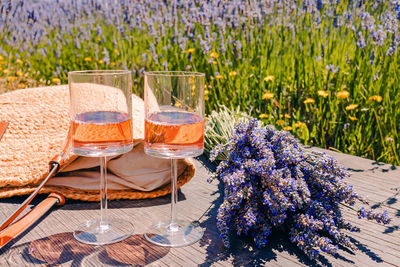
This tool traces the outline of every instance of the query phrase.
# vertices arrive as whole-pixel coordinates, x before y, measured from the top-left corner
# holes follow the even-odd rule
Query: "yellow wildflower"
[[[230,73],[229,71],[229,76],[236,76],[237,74],[237,72],[235,71],[231,71]]]
[[[382,97],[378,95],[376,95],[369,97],[369,99],[367,100],[371,101],[375,101],[379,103],[382,101]]]
[[[187,54],[195,52],[195,48],[190,48],[186,50],[186,52]]]
[[[284,115],[286,119],[290,119],[291,117],[289,114],[285,113],[285,115]]]
[[[115,62],[111,62],[110,65],[113,66],[117,64]]]
[[[100,64],[104,64],[104,61],[102,60],[98,60],[99,65]]]
[[[178,102],[175,102],[174,106],[177,107],[181,107],[181,103],[177,101]]]
[[[211,52],[210,57],[213,58],[218,58],[219,56],[220,55],[216,52]]]
[[[300,121],[299,121],[295,123],[294,126],[296,128],[302,127],[302,126],[306,124]]]
[[[314,104],[315,102],[315,100],[311,98],[308,98],[302,102],[305,104]]]
[[[8,69],[4,69],[3,72],[4,73],[6,74],[10,71]]]
[[[0,60],[4,60],[4,58],[1,54],[0,56]]]
[[[89,57],[85,57],[84,59],[85,61],[90,62],[92,59]]]
[[[114,49],[114,53],[118,54],[120,52],[116,49]]]
[[[23,76],[23,72],[22,71],[18,71],[16,72],[17,76]]]
[[[353,121],[359,120],[355,117],[351,116],[349,116],[349,119]]]
[[[279,119],[279,120],[276,121],[276,124],[279,125],[284,125],[285,124],[284,120]]]
[[[224,77],[221,75],[216,75],[215,78],[218,79],[222,79]]]
[[[328,92],[323,90],[320,90],[316,93],[318,93],[318,95],[324,98],[325,98],[330,94]]]
[[[358,104],[351,104],[347,106],[344,108],[347,110],[353,110],[358,107]]]
[[[209,100],[209,97],[208,96],[204,96],[204,100],[207,101]]]
[[[263,113],[259,115],[259,118],[262,119],[266,118],[269,116],[267,114]]]
[[[18,88],[22,89],[26,87],[26,84],[22,83],[21,82],[18,86]]]
[[[16,61],[17,64],[22,64],[24,62],[22,60],[18,59]]]
[[[58,84],[62,81],[58,78],[53,78],[52,81],[53,83]]]
[[[255,70],[257,68],[253,66],[250,67],[251,70]]]
[[[335,95],[339,98],[340,98],[344,99],[349,97],[350,93],[348,91],[344,90],[343,90],[339,92]]]
[[[291,126],[287,126],[283,128],[283,130],[288,131],[292,130],[292,127]]]
[[[274,96],[274,94],[270,92],[266,92],[262,95],[262,99],[272,99]]]
[[[275,77],[271,75],[267,76],[264,78],[265,83],[266,82],[269,82],[274,80]]]
[[[8,79],[9,82],[12,82],[16,80],[18,78],[14,76],[9,76]]]
[[[0,64],[7,64],[9,62],[2,60],[0,60]]]
[[[217,61],[213,60],[212,63],[213,64],[215,65],[218,64]]]
[[[208,95],[209,94],[209,90],[205,89],[207,90],[204,90],[204,95]]]

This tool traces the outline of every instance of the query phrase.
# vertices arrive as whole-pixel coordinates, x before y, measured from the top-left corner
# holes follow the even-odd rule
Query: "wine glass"
[[[73,152],[78,155],[88,157],[99,157],[100,161],[100,218],[82,223],[74,233],[74,237],[83,243],[95,245],[103,245],[118,242],[130,236],[133,232],[133,227],[131,223],[124,220],[107,218],[107,157],[113,157],[130,151],[133,145],[131,97],[132,83],[130,71],[125,70],[91,70],[87,71],[73,71],[68,73],[71,107],[71,123]]]
[[[189,245],[199,240],[203,235],[203,230],[198,224],[177,219],[176,207],[177,203],[177,159],[201,155],[203,153],[204,141],[204,74],[195,72],[163,71],[158,72],[145,72],[144,90],[145,112],[145,132],[144,149],[147,154],[155,157],[162,158],[171,159],[171,216],[169,220],[158,222],[151,226],[146,233],[145,237],[148,241],[161,246],[176,247]]]

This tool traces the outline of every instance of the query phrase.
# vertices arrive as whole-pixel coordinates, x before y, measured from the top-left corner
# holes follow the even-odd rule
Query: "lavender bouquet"
[[[322,252],[333,254],[337,253],[338,245],[342,245],[351,249],[357,249],[344,230],[353,231],[361,231],[358,227],[344,220],[339,205],[347,205],[357,211],[359,216],[386,224],[391,220],[386,211],[380,213],[370,210],[353,208],[356,202],[368,203],[353,190],[352,186],[346,184],[344,180],[349,176],[348,171],[333,158],[323,153],[306,150],[289,132],[276,130],[273,126],[264,126],[254,118],[237,123],[227,141],[216,146],[210,153],[210,159],[214,160],[222,155],[225,160],[221,160],[214,175],[211,179],[218,178],[224,183],[224,200],[218,210],[217,226],[225,246],[229,247],[229,236],[233,232],[239,235],[250,236],[258,247],[266,246],[268,237],[274,229],[282,228],[289,230],[290,241],[296,244],[308,257],[312,259]]]

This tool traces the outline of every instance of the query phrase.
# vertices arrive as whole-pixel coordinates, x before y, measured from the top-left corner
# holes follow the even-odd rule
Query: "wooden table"
[[[318,261],[311,261],[294,245],[289,242],[286,233],[274,233],[269,239],[269,246],[263,249],[259,249],[237,238],[233,240],[231,249],[225,249],[220,241],[216,226],[217,209],[222,201],[223,185],[217,181],[210,184],[205,181],[214,167],[204,157],[196,160],[196,176],[182,188],[179,194],[178,217],[191,220],[198,220],[205,229],[205,235],[201,241],[193,245],[180,248],[165,248],[154,246],[144,240],[143,235],[146,228],[153,221],[169,217],[170,207],[170,196],[147,200],[129,200],[113,201],[109,202],[109,215],[133,221],[135,227],[135,234],[127,240],[113,245],[98,247],[83,245],[73,239],[72,232],[81,222],[98,216],[99,204],[70,201],[60,208],[55,208],[16,240],[0,252],[0,266],[35,266],[39,265],[78,266],[127,266],[136,265],[165,266],[229,266],[233,265],[248,266],[266,265],[271,266],[308,266],[312,265],[333,266],[400,266],[400,168],[364,159],[330,151],[328,152],[349,168],[352,174],[348,182],[361,194],[371,200],[371,206],[380,205],[382,209],[387,209],[393,220],[391,224],[386,226],[370,221],[358,219],[354,211],[343,208],[345,218],[361,227],[361,232],[351,234],[357,245],[359,251],[353,252],[342,248],[336,257],[325,255]],[[5,218],[24,200],[23,196],[0,201],[0,221]],[[36,204],[44,198],[40,197],[32,204]]]

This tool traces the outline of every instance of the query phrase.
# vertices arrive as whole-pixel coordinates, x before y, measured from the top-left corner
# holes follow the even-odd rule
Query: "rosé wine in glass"
[[[204,143],[204,118],[198,114],[180,111],[169,111],[150,114],[145,121],[145,149],[147,154],[168,158],[180,158],[196,156],[203,153]]]
[[[104,245],[118,242],[127,238],[133,233],[134,227],[130,221],[119,218],[110,218],[107,214],[107,157],[120,155],[129,151],[133,148],[132,105],[132,85],[131,72],[127,70],[87,70],[83,71],[72,71],[68,73],[68,80],[70,96],[70,112],[72,139],[72,149],[75,155],[98,158],[100,167],[99,195],[100,201],[100,212],[98,218],[83,222],[73,232],[74,237],[82,243],[94,245]]]
[[[202,238],[204,230],[196,221],[191,221],[178,219],[176,207],[178,203],[178,169],[177,165],[179,159],[202,155],[204,146],[204,86],[205,74],[196,72],[174,71],[154,71],[145,73],[144,89],[145,111],[145,128],[144,149],[145,153],[152,156],[171,160],[171,215],[169,219],[154,222],[147,230],[144,237],[151,243],[162,246],[173,247],[187,246],[196,242]]]
[[[72,136],[74,153],[82,155],[112,156],[127,152],[131,149],[133,141],[132,124],[132,120],[129,114],[127,113],[108,111],[94,111],[92,112],[77,113],[72,119]]]

